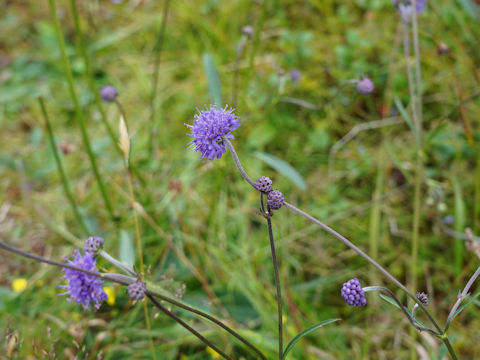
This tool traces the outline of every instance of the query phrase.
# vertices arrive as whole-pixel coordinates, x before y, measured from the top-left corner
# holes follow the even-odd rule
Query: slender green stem
[[[453,360],[457,360],[457,357],[455,352],[450,342],[448,337],[447,336],[443,336],[445,337],[442,337],[442,340],[446,346],[452,359]]]
[[[480,219],[480,147],[477,143],[477,156],[475,176],[475,195],[474,210],[473,229],[473,233],[478,234]]]
[[[197,331],[181,319],[167,309],[157,301],[156,301],[152,295],[148,294],[146,296],[153,302],[156,307],[166,315],[174,320],[194,335],[209,347],[214,350],[224,358],[228,360],[234,360],[226,354]]]
[[[44,119],[50,144],[53,152],[58,171],[59,171],[65,193],[68,199],[76,217],[78,222],[86,234],[89,234],[90,232],[83,218],[80,213],[70,188],[68,180],[62,164],[54,138],[54,134],[52,128],[46,108],[44,102],[43,98],[39,98],[39,102]]]
[[[44,263],[62,268],[67,268],[85,273],[106,280],[112,281],[124,285],[128,285],[138,280],[136,277],[127,276],[115,273],[108,273],[106,274],[94,272],[80,268],[70,264],[60,262],[39,256],[19,249],[1,241],[0,242],[0,248],[19,255]],[[225,330],[242,342],[258,354],[261,359],[266,360],[266,357],[252,344],[232,329],[214,317],[204,312],[182,303],[179,301],[149,290],[147,290],[147,294],[158,298],[163,301],[170,303],[185,310],[200,316],[212,322]],[[109,261],[111,257],[107,254],[100,254]],[[116,267],[119,262],[115,260]],[[132,273],[127,268],[127,272]],[[121,265],[121,269],[125,269]]]
[[[95,87],[92,74],[91,66],[84,42],[83,35],[81,29],[76,0],[70,0],[74,22],[75,28],[75,33],[77,40],[80,53],[83,59],[87,76],[87,80],[90,90],[94,94],[95,103],[101,115],[101,119],[103,123],[107,130],[111,140],[117,149],[117,151],[121,151],[117,143],[117,138],[112,128],[108,122],[106,114],[101,103],[101,99],[99,93]]]
[[[269,213],[266,217],[267,221],[271,252],[274,271],[276,290],[277,305],[278,319],[278,334],[279,338],[278,347],[278,356],[279,360],[283,360],[283,323],[282,298],[281,289],[278,266],[278,262],[276,254],[273,233],[271,219],[271,211],[269,208]]]
[[[154,49],[154,73],[152,79],[152,89],[150,95],[149,108],[150,106],[150,115],[149,119],[150,127],[149,152],[150,159],[153,154],[154,150],[154,143],[156,114],[156,101],[158,89],[158,82],[160,65],[161,57],[165,34],[166,26],[168,15],[169,10],[170,0],[164,0],[160,29],[157,36],[157,42]]]
[[[75,106],[76,118],[80,126],[82,137],[91,165],[103,199],[108,212],[112,220],[116,222],[116,218],[114,214],[113,208],[108,198],[107,192],[97,166],[94,153],[93,153],[87,132],[85,120],[83,114],[74,85],[73,77],[69,60],[67,56],[63,35],[57,13],[56,4],[55,0],[49,0],[50,11],[54,24],[56,34],[61,54],[63,64],[69,88],[70,94]]]

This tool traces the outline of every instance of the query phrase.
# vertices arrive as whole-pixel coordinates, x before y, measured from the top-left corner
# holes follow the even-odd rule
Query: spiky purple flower
[[[127,292],[130,298],[134,300],[141,300],[144,296],[146,291],[146,287],[144,283],[140,281],[135,282],[128,285]]]
[[[284,196],[281,192],[277,190],[274,190],[268,193],[267,206],[272,209],[274,210],[278,210],[279,209],[283,206],[284,202]]]
[[[210,160],[221,157],[226,151],[225,145],[222,136],[229,140],[235,137],[230,133],[240,126],[239,120],[233,112],[234,110],[230,108],[217,109],[215,105],[211,105],[209,109],[201,111],[195,115],[194,125],[184,124],[191,129],[191,134],[187,134],[194,138],[189,144],[197,151],[201,152],[201,157]]]
[[[84,254],[88,253],[93,256],[95,256],[97,252],[103,248],[104,240],[103,238],[96,236],[92,236],[85,240],[83,250]]]
[[[346,303],[351,306],[362,306],[366,305],[366,299],[365,294],[359,281],[356,277],[351,279],[342,285],[341,294]]]
[[[371,79],[367,77],[363,77],[357,82],[356,86],[357,92],[363,95],[367,95],[371,94],[374,90],[375,87]]]
[[[100,92],[100,97],[105,101],[109,102],[113,102],[116,98],[118,95],[117,89],[114,86],[108,85],[102,88]]]
[[[67,280],[67,285],[62,286],[68,290],[66,292],[59,295],[69,295],[67,301],[73,300],[82,306],[85,310],[89,309],[91,303],[97,310],[101,305],[102,301],[107,300],[107,295],[103,290],[102,286],[103,282],[100,278],[79,271],[66,268],[62,268],[65,273],[63,277]],[[98,273],[96,266],[96,262],[94,258],[90,253],[86,253],[82,256],[79,250],[75,249],[73,255],[73,260],[67,259],[68,263],[79,268],[93,272]]]
[[[268,177],[262,176],[258,178],[254,184],[256,190],[260,191],[264,193],[268,193],[272,191],[272,180]]]

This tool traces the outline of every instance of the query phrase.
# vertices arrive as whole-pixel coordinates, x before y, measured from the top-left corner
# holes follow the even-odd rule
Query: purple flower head
[[[63,277],[66,279],[68,284],[64,286],[67,290],[66,292],[59,295],[69,295],[68,301],[73,300],[82,306],[86,310],[90,308],[91,302],[97,310],[100,307],[102,302],[107,299],[107,295],[102,288],[103,281],[98,277],[74,270],[66,268],[62,268],[65,273]],[[73,256],[73,260],[67,259],[68,263],[79,268],[93,272],[98,273],[96,266],[96,262],[94,258],[90,253],[86,253],[82,256],[79,250],[75,249]]]
[[[114,86],[108,85],[102,88],[100,92],[100,97],[105,101],[109,102],[113,102],[116,98],[118,94],[117,90]]]
[[[248,37],[249,37],[253,36],[254,32],[253,26],[247,25],[241,28],[243,29],[241,30],[242,34]]]
[[[104,240],[103,238],[96,236],[92,236],[85,240],[83,250],[84,254],[88,253],[92,256],[95,256],[97,252],[103,248]]]
[[[357,82],[356,86],[357,92],[362,95],[368,95],[372,93],[374,91],[375,87],[372,81],[372,80],[367,77],[363,77]]]
[[[341,290],[341,294],[346,303],[351,306],[362,306],[366,305],[366,301],[365,294],[358,279],[356,278],[351,278],[348,282],[344,283]]]
[[[189,144],[196,151],[201,152],[201,157],[210,160],[221,157],[226,151],[225,145],[222,138],[223,136],[227,139],[232,139],[235,137],[230,133],[240,126],[239,120],[233,112],[232,108],[217,109],[215,105],[211,105],[209,109],[201,111],[195,115],[194,125],[184,124],[191,129],[191,134],[188,135],[194,138]]]
[[[144,296],[146,291],[146,287],[144,283],[140,281],[136,281],[136,282],[130,284],[127,288],[127,292],[130,298],[134,300],[141,300]]]
[[[290,77],[293,83],[298,83],[300,80],[301,74],[299,70],[297,69],[291,69],[290,72]]]
[[[423,292],[417,292],[416,296],[419,301],[424,305],[427,306],[429,303],[429,299],[427,294]]]
[[[278,210],[279,209],[283,206],[284,202],[284,196],[281,192],[277,190],[274,190],[268,193],[267,206],[272,209],[274,210]]]
[[[258,178],[254,184],[255,185],[255,189],[264,193],[268,193],[272,191],[272,181],[269,177],[261,176],[262,177]]]
[[[410,21],[413,9],[413,0],[393,0],[393,4],[398,10],[401,14],[404,21],[408,22]],[[416,13],[419,14],[425,9],[426,5],[426,0],[416,0]]]

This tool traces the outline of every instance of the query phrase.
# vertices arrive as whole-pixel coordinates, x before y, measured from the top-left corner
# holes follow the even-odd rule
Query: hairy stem
[[[280,282],[277,257],[276,254],[273,233],[271,220],[270,209],[269,213],[266,217],[267,221],[270,244],[273,265],[274,271],[276,290],[277,303],[278,321],[278,334],[279,338],[278,347],[278,354],[279,360],[283,360],[283,333],[282,298]]]

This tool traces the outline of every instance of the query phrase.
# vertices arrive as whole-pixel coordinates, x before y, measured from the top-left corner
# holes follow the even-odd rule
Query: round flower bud
[[[253,36],[254,32],[253,26],[247,25],[243,27],[242,28],[242,34],[248,37],[249,37]]]
[[[262,177],[258,178],[256,182],[254,183],[255,189],[264,193],[268,193],[272,191],[272,181],[269,177],[261,176]]]
[[[146,291],[146,287],[144,283],[138,280],[135,282],[130,284],[127,288],[127,292],[130,298],[134,300],[139,300],[143,299],[144,296]]]
[[[109,102],[113,102],[116,98],[118,94],[117,90],[114,86],[108,85],[102,88],[100,92],[100,97],[105,101]]]
[[[443,216],[443,220],[444,224],[448,225],[452,225],[453,224],[455,219],[454,218],[452,215],[448,215],[444,217]]]
[[[92,236],[85,240],[83,250],[85,254],[89,253],[92,257],[96,255],[98,251],[102,249],[104,244],[104,239],[100,237],[96,236]]]
[[[372,80],[367,77],[363,77],[357,82],[356,86],[357,92],[362,95],[367,95],[371,94],[374,90],[375,87],[372,81]]]
[[[301,74],[299,70],[297,69],[291,69],[290,72],[290,77],[292,82],[294,83],[298,83],[300,80]]]
[[[366,299],[365,294],[359,281],[357,278],[351,278],[348,282],[344,283],[341,290],[341,294],[346,303],[351,306],[363,306],[367,303]]]
[[[422,292],[417,292],[416,296],[419,301],[424,305],[428,305],[429,301],[428,295],[426,293]]]
[[[284,202],[284,196],[281,192],[277,190],[272,191],[268,193],[267,205],[270,209],[277,210],[281,208],[283,206]]]

